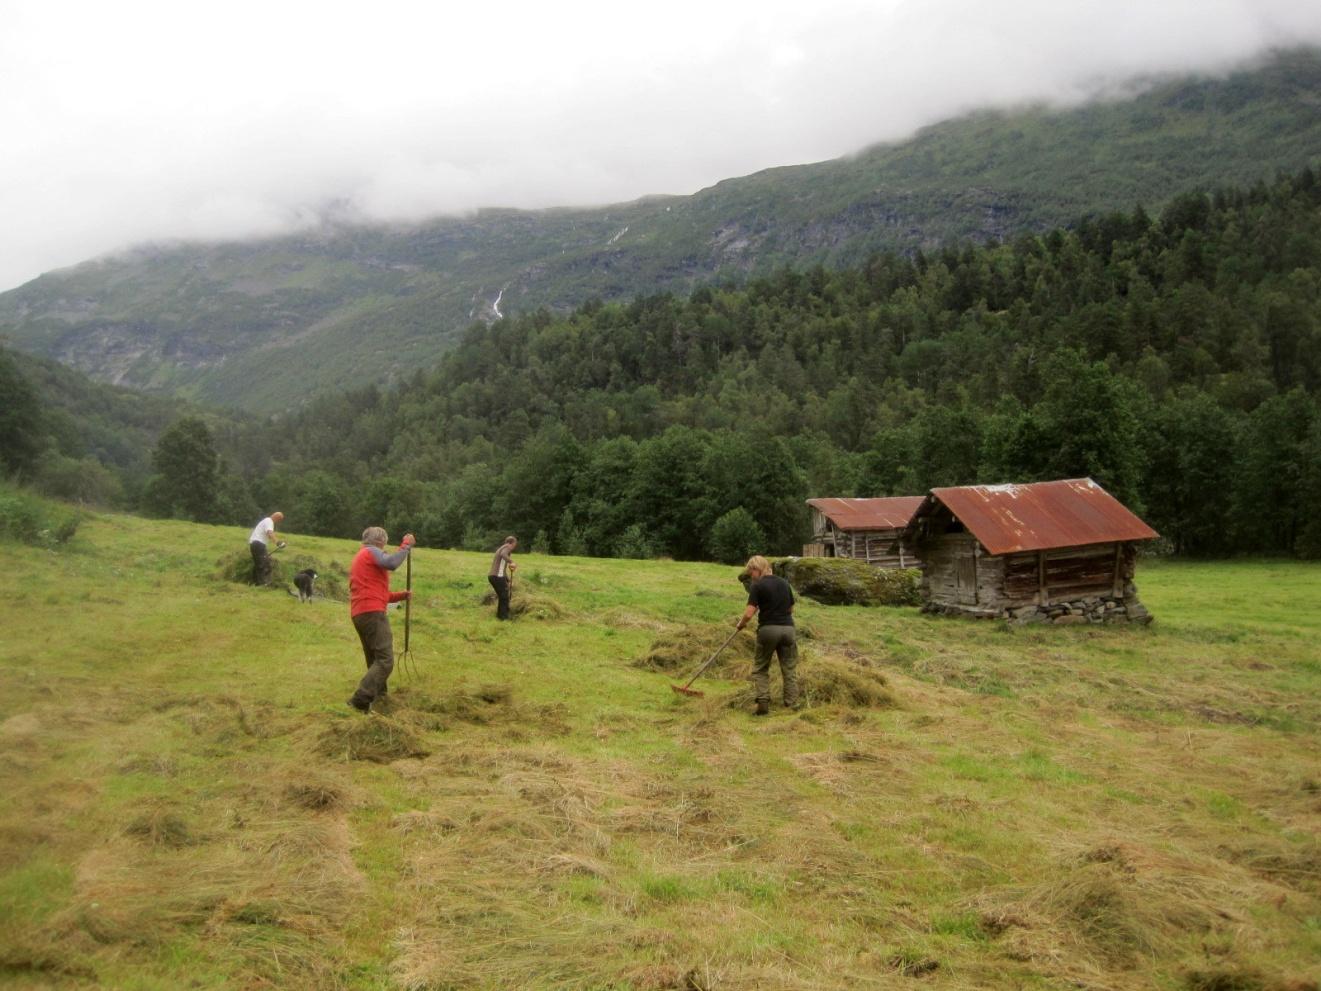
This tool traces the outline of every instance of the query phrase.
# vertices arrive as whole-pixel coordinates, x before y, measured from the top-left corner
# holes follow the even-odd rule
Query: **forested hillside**
[[[46,493],[75,502],[131,506],[140,502],[142,486],[151,472],[151,449],[164,429],[194,409],[180,400],[149,396],[128,389],[99,383],[57,362],[0,348],[0,472],[37,485]]]
[[[1091,475],[1147,517],[1179,553],[1321,553],[1321,181],[1307,171],[1250,189],[1180,196],[1156,218],[1139,211],[1086,219],[1070,230],[918,256],[879,255],[857,270],[784,272],[746,286],[702,288],[686,298],[662,294],[622,305],[588,304],[564,319],[543,312],[473,330],[438,368],[393,391],[368,390],[321,401],[266,433],[259,447],[281,453],[255,482],[269,504],[281,503],[295,525],[348,535],[366,518],[414,528],[427,543],[479,547],[507,529],[563,552],[700,557],[742,542],[791,552],[803,539],[808,496],[915,494],[934,486]]]
[[[1136,94],[1063,110],[1039,108],[976,114],[927,128],[908,140],[830,162],[775,169],[718,183],[691,196],[655,197],[610,207],[540,211],[494,210],[407,226],[374,226],[329,220],[318,229],[274,240],[205,245],[152,246],[48,275],[0,296],[0,330],[18,347],[60,359],[100,379],[214,403],[270,412],[298,406],[313,394],[338,392],[360,380],[391,381],[435,362],[472,321],[546,308],[562,314],[592,297],[616,301],[663,290],[684,294],[705,283],[770,275],[779,267],[858,266],[875,251],[931,251],[958,240],[979,243],[1070,224],[1079,216],[1146,205],[1156,211],[1180,191],[1268,179],[1279,170],[1296,171],[1321,156],[1321,54],[1303,50],[1277,54],[1265,64],[1220,78],[1181,78],[1133,88]]]
[[[352,536],[368,521],[414,530],[428,546],[485,547],[509,531],[546,549],[600,555],[734,558],[751,547],[793,552],[806,536],[806,497],[920,493],[933,486],[1091,475],[1141,513],[1181,554],[1321,553],[1321,183],[1311,169],[1250,188],[1179,196],[1157,217],[1139,211],[1086,218],[1067,230],[909,257],[882,253],[860,268],[779,273],[747,284],[703,287],[685,298],[662,293],[625,304],[590,303],[562,318],[545,311],[471,329],[453,354],[394,389],[367,387],[263,423],[215,415],[179,418],[155,447],[151,482],[129,481],[141,507],[159,514],[242,523],[261,508],[283,508],[293,531]]]

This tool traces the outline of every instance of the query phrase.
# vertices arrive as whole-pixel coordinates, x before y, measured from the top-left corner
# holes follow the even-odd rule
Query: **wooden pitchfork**
[[[412,554],[413,544],[410,548],[406,563],[406,589],[410,594],[405,600],[405,625],[403,650],[398,654],[396,659],[404,676],[411,680],[417,677],[417,670],[416,663],[411,650],[410,640],[411,626]]]

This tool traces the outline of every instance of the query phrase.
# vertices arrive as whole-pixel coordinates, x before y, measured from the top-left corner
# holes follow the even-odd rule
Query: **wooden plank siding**
[[[983,554],[975,538],[965,532],[940,535],[924,544],[922,588],[924,600],[958,606],[973,612],[998,610],[1008,605],[1003,591],[1004,559]]]
[[[988,555],[971,533],[960,532],[938,535],[923,544],[925,566],[921,585],[925,601],[957,607],[975,613],[992,613],[1033,605],[1045,605],[1093,596],[1119,596],[1135,572],[1136,554],[1133,544],[1104,544],[1001,556]]]
[[[1121,595],[1124,580],[1133,576],[1136,557],[1133,545],[1107,543],[1081,547],[1056,549],[1048,551],[1009,555],[1004,558],[1004,597],[1013,605],[1036,604],[1042,605],[1086,595]]]
[[[909,545],[900,542],[901,529],[893,528],[870,530],[842,530],[813,507],[814,531],[812,541],[804,547],[804,556],[832,556],[862,560],[881,568],[905,568],[920,567],[920,562]]]

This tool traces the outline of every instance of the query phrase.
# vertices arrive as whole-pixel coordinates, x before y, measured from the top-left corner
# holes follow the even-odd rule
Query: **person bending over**
[[[264,587],[270,583],[271,573],[271,560],[267,542],[277,542],[279,538],[275,531],[275,526],[283,521],[283,514],[277,510],[261,520],[250,534],[249,543],[253,561],[253,584]]]
[[[507,537],[500,547],[496,550],[488,575],[488,579],[497,596],[497,618],[501,620],[510,620],[510,583],[517,566],[510,558],[518,543],[517,538],[511,535]]]

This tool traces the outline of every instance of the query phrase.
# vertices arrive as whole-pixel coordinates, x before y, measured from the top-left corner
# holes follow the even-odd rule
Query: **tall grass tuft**
[[[81,521],[81,515],[77,510],[37,496],[6,483],[0,483],[0,540],[14,541],[53,549],[65,544],[76,534]]]

